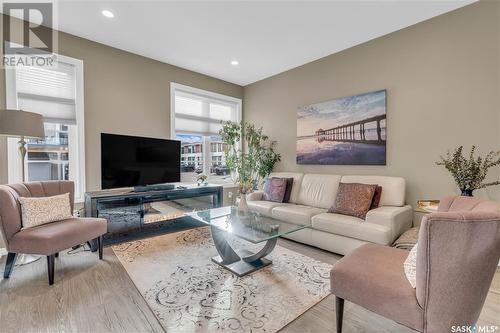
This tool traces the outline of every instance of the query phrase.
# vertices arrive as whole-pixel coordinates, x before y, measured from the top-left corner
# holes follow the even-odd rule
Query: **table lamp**
[[[18,145],[21,158],[22,178],[23,183],[25,180],[25,169],[26,143],[25,138],[44,138],[44,124],[42,115],[35,113],[18,110],[0,110],[0,135],[11,137],[16,137],[20,138]]]
[[[18,110],[4,110],[0,110],[0,135],[19,138],[18,147],[21,158],[22,181],[26,181],[25,172],[26,143],[25,138],[45,138],[43,118],[40,114]],[[17,266],[31,263],[41,258],[40,256],[35,256],[24,254],[19,256],[16,262]]]

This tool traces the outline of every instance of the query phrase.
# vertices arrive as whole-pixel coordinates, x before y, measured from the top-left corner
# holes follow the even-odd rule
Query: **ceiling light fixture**
[[[114,16],[114,15],[111,11],[107,10],[104,10],[100,13],[102,13],[102,15],[108,18],[113,18]]]
[[[231,65],[235,66],[239,65],[239,62],[236,60],[232,60],[231,63]]]

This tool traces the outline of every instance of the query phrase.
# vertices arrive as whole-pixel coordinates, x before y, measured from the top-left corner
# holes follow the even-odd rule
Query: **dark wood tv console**
[[[131,189],[126,189],[91,192],[85,193],[85,216],[105,218],[108,222],[108,231],[104,238],[104,244],[111,244],[171,231],[173,222],[182,219],[196,227],[199,223],[189,217],[185,216],[185,212],[222,206],[223,200],[223,186],[213,185],[182,184],[183,188],[177,186],[173,189],[136,192]],[[96,244],[91,244],[92,250],[96,250]]]

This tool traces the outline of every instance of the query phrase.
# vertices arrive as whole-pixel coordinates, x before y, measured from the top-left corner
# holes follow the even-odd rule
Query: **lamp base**
[[[32,255],[28,254],[20,254],[17,259],[15,265],[16,266],[21,266],[25,265],[30,264],[41,259],[41,256]]]

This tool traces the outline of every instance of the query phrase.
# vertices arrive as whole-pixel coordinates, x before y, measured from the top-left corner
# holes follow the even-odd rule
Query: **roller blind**
[[[39,113],[43,115],[45,121],[72,124],[76,124],[76,111],[75,107],[76,91],[76,73],[73,65],[59,62],[57,67],[51,68],[27,66],[20,66],[16,68],[16,88],[18,96],[18,108],[24,110]]]
[[[175,130],[177,134],[196,134],[205,136],[218,135],[219,131],[222,127],[222,121],[237,121],[237,104],[233,102],[204,95],[181,91],[176,91],[175,96]]]

